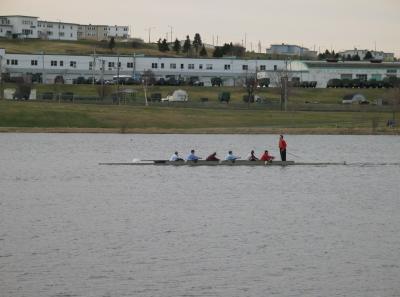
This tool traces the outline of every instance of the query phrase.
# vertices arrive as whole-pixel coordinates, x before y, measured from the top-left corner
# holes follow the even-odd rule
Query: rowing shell
[[[143,166],[147,165],[158,166],[284,166],[301,165],[316,166],[339,165],[346,165],[346,162],[336,163],[296,163],[293,161],[274,161],[270,162],[260,161],[249,161],[245,160],[227,161],[207,161],[203,160],[195,161],[179,161],[157,160],[148,160],[145,162],[119,163],[99,163],[99,165],[124,165]]]

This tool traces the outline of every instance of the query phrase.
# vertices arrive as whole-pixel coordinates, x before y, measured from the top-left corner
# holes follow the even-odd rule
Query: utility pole
[[[133,77],[136,81],[136,54],[134,51],[133,56]]]
[[[118,103],[120,106],[120,95],[119,90],[120,74],[120,59],[119,59],[120,57],[118,52],[117,65],[117,89]]]
[[[152,42],[151,41],[151,30],[156,28],[154,27],[150,27],[145,30],[148,31],[148,43]]]
[[[96,58],[95,54],[96,56],[95,47],[93,50],[93,57],[92,72],[92,85],[96,84],[95,83],[95,74],[96,62]]]
[[[4,99],[3,84],[2,69],[2,61],[3,57],[4,56],[0,55],[0,99]]]
[[[42,51],[42,84],[45,84],[46,82],[46,77],[45,68],[44,55],[44,51]]]
[[[170,32],[171,44],[173,41],[173,27],[169,25],[168,27],[170,28]]]

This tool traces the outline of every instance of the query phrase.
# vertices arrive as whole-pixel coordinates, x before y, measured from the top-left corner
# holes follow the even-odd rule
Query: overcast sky
[[[360,49],[377,49],[395,53],[400,57],[400,0],[382,0],[373,2],[362,0],[338,0],[334,1],[318,0],[229,0],[118,0],[111,1],[73,0],[65,1],[43,0],[0,0],[0,15],[16,14],[37,16],[43,20],[61,21],[86,24],[129,25],[134,36],[148,40],[148,32],[147,28],[151,27],[151,40],[154,41],[170,32],[170,26],[173,26],[173,38],[183,39],[188,33],[192,40],[194,33],[200,33],[204,41],[211,44],[217,42],[217,35],[220,44],[226,42],[242,43],[247,35],[247,49],[258,50],[257,43],[261,42],[263,50],[273,43],[286,43],[302,45],[317,50],[333,49],[339,51],[356,47]]]

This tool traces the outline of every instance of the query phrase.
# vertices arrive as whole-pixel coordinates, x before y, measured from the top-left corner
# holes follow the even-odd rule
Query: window
[[[176,69],[176,64],[175,63],[171,63],[170,65],[170,69]]]
[[[160,67],[161,65],[161,69],[164,69],[164,63],[161,63]]]
[[[341,74],[341,79],[350,79],[351,80],[353,78],[352,75],[353,74]]]
[[[63,67],[64,66],[64,62],[62,61],[60,61],[60,67]]]
[[[51,66],[57,66],[57,61],[53,60],[51,62]]]
[[[64,37],[65,35],[65,33],[63,32],[58,33],[60,34],[60,36]]]
[[[70,61],[70,67],[75,68],[76,68],[76,61]]]
[[[202,70],[203,68],[203,64],[199,64],[199,69]]]
[[[128,62],[127,64],[127,68],[133,68],[133,62]]]
[[[226,64],[224,66],[224,70],[230,70],[231,67],[230,66],[232,65]]]
[[[8,58],[7,60],[7,65],[11,64],[10,63],[10,60]]]
[[[93,68],[93,63],[91,60],[89,63],[89,70],[92,70]]]
[[[194,69],[194,64],[188,64],[188,69]]]
[[[274,71],[277,71],[277,65],[274,65]]]
[[[367,81],[368,77],[367,74],[358,74],[357,73],[356,78],[362,81]]]
[[[243,70],[247,71],[248,69],[248,65],[242,65],[242,70]]]
[[[108,67],[110,68],[114,68],[115,67],[115,63],[113,62],[108,62]]]
[[[121,62],[118,62],[118,68],[121,68]]]
[[[206,69],[208,70],[212,70],[213,69],[213,65],[211,64],[206,64]]]
[[[266,70],[266,66],[264,65],[260,65],[260,69],[261,71],[265,71]]]
[[[387,72],[387,77],[396,77],[397,75],[397,69],[388,69]]]
[[[36,60],[31,60],[31,65],[33,66],[37,66],[38,65],[38,61]]]
[[[181,64],[180,68],[183,69],[184,69],[184,64]]]
[[[382,75],[380,74],[372,74],[371,77],[372,81],[373,80],[379,81],[382,80]]]
[[[18,60],[14,59],[11,59],[11,65],[18,65]]]
[[[156,63],[152,63],[152,69],[157,69],[158,68],[158,64]]]

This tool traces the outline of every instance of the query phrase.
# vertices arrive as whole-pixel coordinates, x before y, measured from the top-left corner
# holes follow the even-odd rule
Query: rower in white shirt
[[[172,162],[177,161],[183,161],[183,159],[179,157],[177,150],[170,158],[169,161],[174,161]]]
[[[236,159],[240,159],[240,157],[235,156],[232,151],[229,151],[227,156],[225,158],[226,161],[235,161]]]

